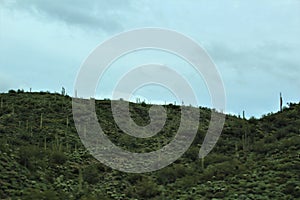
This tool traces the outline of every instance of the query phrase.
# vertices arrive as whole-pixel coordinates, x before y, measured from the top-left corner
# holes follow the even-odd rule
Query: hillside
[[[92,157],[82,144],[76,131],[72,116],[72,101],[71,97],[45,92],[33,93],[11,91],[0,95],[1,102],[0,112],[0,199],[102,199],[162,199],[257,199],[300,199],[300,104],[292,104],[281,112],[267,115],[260,119],[252,118],[248,120],[233,116],[226,116],[226,121],[221,137],[212,152],[205,158],[203,163],[197,156],[208,127],[211,110],[206,108],[199,108],[201,118],[197,135],[191,147],[181,158],[171,165],[161,170],[143,174],[132,174],[116,171],[102,164]],[[96,112],[102,116],[98,120],[108,137],[116,144],[132,152],[149,152],[158,149],[171,141],[179,125],[180,115],[180,106],[170,105],[165,106],[168,118],[163,130],[154,137],[147,139],[139,139],[123,134],[114,123],[109,100],[96,100]],[[148,111],[151,105],[130,103],[131,115],[137,124],[146,125],[149,121]]]

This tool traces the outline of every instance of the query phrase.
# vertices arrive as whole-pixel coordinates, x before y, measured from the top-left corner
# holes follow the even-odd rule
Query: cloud
[[[278,101],[277,97],[280,91],[284,93],[286,102],[299,100],[298,92],[300,87],[300,81],[299,77],[300,71],[300,60],[299,56],[300,50],[298,47],[298,41],[293,41],[293,43],[282,43],[278,41],[253,41],[253,44],[231,44],[223,42],[213,42],[205,46],[214,61],[220,70],[224,81],[227,95],[229,109],[237,113],[238,110],[246,109],[249,116],[255,115],[258,116],[257,113],[266,113],[271,111],[269,110],[277,110]]]
[[[9,1],[4,1],[3,4],[5,7],[14,10],[19,10],[27,12],[35,16],[40,19],[44,19],[55,20],[65,23],[69,25],[90,28],[99,29],[103,30],[107,32],[113,32],[123,30],[123,26],[120,19],[123,13],[124,12],[128,12],[134,7],[131,7],[131,2],[126,0],[122,1],[113,0],[111,1],[96,1],[65,0],[59,2],[51,0],[17,0],[13,2]]]
[[[249,115],[255,115],[272,110],[276,110],[278,106],[277,95],[282,91],[285,98],[294,101],[299,99],[300,75],[300,42],[299,38],[300,28],[300,1],[253,1],[228,1],[221,2],[211,1],[165,1],[153,0],[149,1],[117,0],[91,0],[87,1],[79,0],[0,0],[0,51],[4,57],[0,61],[0,89],[7,91],[10,88],[22,87],[26,88],[31,87],[38,90],[48,89],[55,91],[63,85],[67,90],[72,91],[73,80],[82,61],[95,46],[112,35],[125,30],[143,27],[160,27],[172,29],[187,35],[204,46],[216,64],[224,81],[228,99],[228,108],[236,114],[245,108]],[[202,92],[206,89],[204,81],[191,69],[189,65],[174,58],[163,55],[153,61],[172,66],[197,88],[201,105],[210,105],[210,101],[204,100],[207,95]],[[104,83],[100,91],[105,94],[110,94],[114,84],[122,74],[131,68],[126,64],[140,64],[144,62],[144,57],[133,57],[136,61],[127,60],[103,79]],[[165,99],[164,92],[155,93],[151,88],[145,88],[149,93],[150,99]],[[155,55],[151,54],[147,57],[151,62]],[[5,76],[1,74],[10,75],[11,78]]]
[[[299,86],[300,86],[299,76],[300,72],[300,59],[296,55],[300,53],[296,43],[294,45],[288,44],[283,44],[276,42],[272,42],[268,41],[266,42],[260,42],[251,46],[242,46],[234,47],[229,45],[217,43],[208,45],[207,48],[213,59],[218,65],[221,68],[225,68],[230,69],[236,71],[238,75],[242,77],[247,76],[247,74],[256,73],[266,73],[270,77],[274,77],[287,82],[292,82],[296,81]]]

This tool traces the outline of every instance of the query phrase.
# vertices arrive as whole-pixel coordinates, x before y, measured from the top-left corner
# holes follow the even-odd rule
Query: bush
[[[198,157],[199,152],[199,148],[195,147],[192,147],[188,149],[188,150],[184,155],[185,157],[192,161],[195,161],[199,159],[199,155]]]
[[[27,200],[33,200],[37,199],[42,200],[58,200],[57,194],[56,192],[51,190],[41,191],[37,189],[35,189],[29,188],[24,191],[22,199]]]
[[[16,91],[12,89],[7,92],[10,94],[15,94],[16,92]]]
[[[272,144],[266,144],[262,141],[258,141],[260,142],[255,143],[253,147],[253,150],[258,153],[265,154],[269,152],[272,148]]]
[[[23,89],[19,89],[18,88],[17,93],[24,93],[24,90]]]
[[[176,180],[176,185],[180,186],[179,187],[188,189],[195,185],[199,180],[200,179],[199,176],[198,177],[195,173],[194,175],[189,175],[182,178],[177,181]]]
[[[185,166],[181,164],[176,164],[178,165],[174,165],[173,170],[174,168],[174,173],[176,178],[180,178],[185,176],[191,173],[189,169]]]
[[[51,154],[50,161],[51,162],[58,165],[62,165],[67,161],[67,157],[66,156],[63,152],[55,151]]]
[[[290,183],[287,183],[283,191],[285,194],[290,194],[294,196],[295,198],[299,198],[300,196],[300,190],[298,187],[297,189],[297,184],[293,182],[288,182]]]
[[[224,162],[209,166],[207,169],[205,169],[203,174],[201,174],[200,179],[204,181],[207,181],[212,180],[213,177],[218,180],[222,180],[223,179],[229,175],[234,175],[239,174],[245,170],[245,168],[238,160],[234,159],[232,160],[226,161]]]
[[[142,176],[139,174],[128,174],[127,179],[128,182],[133,185],[142,180]]]
[[[279,140],[287,136],[288,134],[288,130],[285,128],[281,128],[283,129],[279,129],[275,134],[276,138]]]
[[[7,142],[7,140],[1,138],[0,141],[0,152],[7,152],[9,150]]]
[[[282,150],[285,150],[287,148],[292,148],[294,147],[299,148],[300,146],[300,137],[298,136],[294,136],[286,139],[282,139],[280,142],[279,148]]]
[[[229,157],[222,154],[212,153],[210,154],[206,157],[205,156],[205,161],[206,165],[217,163],[221,163],[229,160],[231,159]]]
[[[159,171],[158,170],[157,176],[157,180],[159,184],[163,184],[163,185],[165,184],[172,183],[176,181],[176,174],[175,170],[171,167],[168,167],[163,169]]]
[[[154,197],[161,193],[160,192],[158,189],[158,186],[152,181],[148,179],[144,178],[143,180],[137,183],[136,188],[136,195],[132,195],[135,197],[141,199],[149,199]]]
[[[31,170],[34,170],[37,166],[41,166],[41,165],[43,162],[44,154],[43,150],[42,150],[35,146],[24,146],[20,148],[19,155],[19,163],[27,168]]]
[[[89,183],[90,184],[94,184],[98,183],[100,179],[99,174],[99,173],[98,169],[96,165],[91,165],[87,167],[83,170],[83,180]]]
[[[275,135],[268,135],[270,136],[266,136],[264,139],[264,141],[266,144],[275,143],[277,141],[277,137],[276,139]]]

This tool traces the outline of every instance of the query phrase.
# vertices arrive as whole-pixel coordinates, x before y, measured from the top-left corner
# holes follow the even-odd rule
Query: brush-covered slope
[[[198,109],[201,115],[198,133],[191,147],[178,161],[163,169],[155,172],[142,174],[129,174],[110,169],[93,158],[83,146],[76,131],[72,116],[71,98],[57,94],[52,94],[44,92],[38,93],[11,92],[0,95],[0,199],[102,199],[219,199],[300,199],[300,193],[300,104],[292,104],[281,113],[270,114],[258,120],[254,119],[247,120],[232,116],[226,116],[226,122],[221,137],[212,152],[202,161],[198,159],[198,153],[207,130],[211,111],[205,108]],[[166,105],[167,115],[167,121],[161,132],[149,139],[138,139],[122,133],[115,124],[113,119],[109,100],[96,101],[96,110],[99,115],[99,122],[107,135],[116,145],[133,152],[147,152],[155,150],[170,142],[176,133],[180,118],[180,106]],[[149,121],[148,111],[151,105],[130,103],[131,116],[137,124],[146,125]]]

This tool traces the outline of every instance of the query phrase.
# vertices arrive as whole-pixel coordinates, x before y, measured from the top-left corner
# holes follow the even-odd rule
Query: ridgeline
[[[251,118],[249,120],[227,114],[225,124],[221,137],[212,152],[203,160],[198,159],[198,154],[209,124],[211,110],[207,108],[199,108],[200,117],[198,133],[188,151],[177,161],[165,168],[154,172],[142,174],[133,174],[116,171],[102,164],[90,155],[82,144],[75,128],[72,113],[72,99],[65,95],[42,92],[35,92],[12,91],[0,94],[0,199],[63,199],[102,199],[154,199],[158,200],[191,199],[300,199],[300,104],[291,104],[281,112],[266,115],[260,119]],[[111,111],[111,100],[96,100],[96,110],[101,127],[112,142],[126,150],[134,152],[148,152],[159,149],[170,142],[174,137],[179,126],[181,107],[172,104],[164,106],[167,112],[167,120],[163,129],[153,137],[145,139],[135,138],[123,133],[115,123]],[[138,125],[147,125],[150,121],[148,110],[152,106],[144,103],[130,103],[131,116]]]

